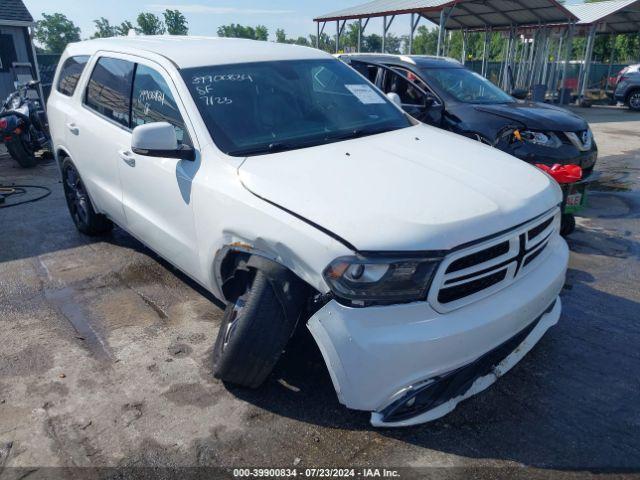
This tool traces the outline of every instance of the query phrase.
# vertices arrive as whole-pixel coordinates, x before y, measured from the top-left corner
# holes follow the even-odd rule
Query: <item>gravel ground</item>
[[[392,466],[429,467],[430,476],[446,476],[456,471],[481,478],[493,478],[496,473],[580,477],[589,471],[640,473],[640,231],[640,115],[618,109],[594,108],[580,111],[592,124],[601,154],[589,202],[570,241],[571,265],[563,296],[564,310],[561,320],[517,367],[487,391],[463,403],[451,414],[438,421],[414,428],[377,430],[369,427],[367,415],[340,406],[317,348],[303,328],[294,339],[266,386],[254,392],[227,387],[212,378],[209,359],[223,310],[208,295],[120,229],[104,239],[90,239],[77,233],[67,212],[55,164],[45,161],[32,170],[21,170],[8,156],[0,154],[0,184],[46,185],[53,192],[46,199],[0,211],[0,478],[14,478],[45,467],[65,467],[73,475],[73,467],[254,466],[307,467],[330,466]]]

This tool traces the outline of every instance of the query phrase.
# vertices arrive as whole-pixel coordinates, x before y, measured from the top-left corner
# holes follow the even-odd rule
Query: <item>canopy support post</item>
[[[569,25],[566,36],[565,55],[564,63],[562,67],[562,78],[560,84],[560,89],[561,87],[559,102],[561,105],[565,103],[566,90],[566,86],[568,67],[572,55],[573,49],[573,39],[574,35],[575,23],[571,22]]]
[[[445,46],[446,24],[450,16],[454,9],[454,6],[449,8],[443,8],[440,12],[440,19],[438,35],[437,49],[436,56],[444,56]]]
[[[408,50],[408,54],[411,55],[413,52],[413,43],[415,32],[419,23],[421,16],[414,13],[411,13],[410,24],[410,30]]]
[[[492,30],[489,28],[490,29],[485,29],[484,36],[483,54],[482,59],[482,63],[481,72],[482,76],[486,77],[487,75],[487,63],[488,63],[487,59],[489,42],[489,32]]]
[[[386,53],[386,38],[389,30],[392,23],[395,18],[395,14],[388,18],[385,14],[385,16],[383,16],[383,25],[382,46],[382,53]]]
[[[587,45],[585,53],[584,66],[583,74],[578,97],[578,102],[581,103],[585,100],[584,99],[588,85],[591,67],[593,52],[597,30],[597,25],[592,25],[590,29],[587,41]]]
[[[466,60],[468,43],[468,30],[464,29],[462,33],[463,37],[462,38],[462,55],[461,62],[464,66],[466,64]]]

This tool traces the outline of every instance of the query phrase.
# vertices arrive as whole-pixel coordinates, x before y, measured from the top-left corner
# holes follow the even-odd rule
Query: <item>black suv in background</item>
[[[344,54],[337,56],[357,70],[383,91],[399,102],[404,110],[420,121],[490,144],[527,162],[549,165],[558,164],[574,164],[582,167],[584,179],[591,174],[597,158],[597,147],[588,124],[585,120],[563,108],[543,103],[519,100],[508,94],[480,75],[466,68],[455,60],[439,57],[372,54]]]

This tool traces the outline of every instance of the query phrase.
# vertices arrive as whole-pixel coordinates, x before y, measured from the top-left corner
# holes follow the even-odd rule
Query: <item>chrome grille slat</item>
[[[447,312],[481,299],[498,291],[516,281],[542,259],[553,234],[559,234],[560,216],[560,208],[556,208],[548,213],[496,237],[453,252],[444,259],[435,275],[429,294],[429,301],[434,308],[441,312]]]

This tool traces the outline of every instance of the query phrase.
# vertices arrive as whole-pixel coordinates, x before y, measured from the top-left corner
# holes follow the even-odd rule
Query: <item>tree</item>
[[[184,15],[178,10],[173,10],[167,9],[163,14],[164,18],[164,22],[166,26],[167,32],[171,35],[188,35],[188,28],[187,21]]]
[[[254,28],[250,26],[245,26],[232,23],[232,24],[220,26],[217,31],[218,36],[222,37],[241,38],[266,41],[268,38],[268,28],[262,25],[259,25]]]
[[[284,30],[282,29],[277,29],[275,33],[276,37],[276,42],[279,43],[288,43],[286,38],[286,34]]]
[[[136,29],[137,32],[146,35],[160,35],[164,34],[166,30],[164,25],[162,21],[155,14],[151,13],[146,13],[144,12],[139,14],[136,21],[138,26]]]
[[[64,15],[60,13],[48,14],[42,13],[43,20],[37,20],[34,35],[35,39],[42,45],[47,53],[61,53],[68,43],[80,41],[80,28],[78,27]]]
[[[111,26],[109,20],[104,17],[100,17],[99,19],[94,20],[96,27],[96,31],[91,38],[104,38],[113,37],[117,35],[117,26]]]
[[[114,27],[116,35],[121,36],[127,36],[131,30],[132,30],[136,31],[134,25],[129,21],[127,20],[122,22],[119,26]]]
[[[297,45],[306,46],[310,46],[309,40],[306,38],[302,36],[300,36],[294,41],[292,42],[296,44]]]
[[[434,28],[430,29],[423,25],[418,27],[413,41],[413,53],[425,55],[428,54],[432,55],[436,53],[438,34],[438,29]]]
[[[334,38],[330,37],[325,33],[320,34],[319,49],[326,51],[331,53],[335,51],[335,43]],[[309,35],[309,42],[311,46],[316,47],[317,43],[317,35]]]

